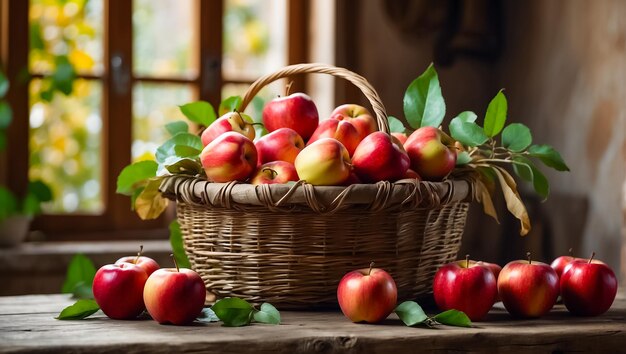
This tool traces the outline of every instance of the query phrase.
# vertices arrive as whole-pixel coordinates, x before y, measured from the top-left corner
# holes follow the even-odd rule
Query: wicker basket
[[[268,301],[281,308],[297,309],[336,306],[336,287],[342,276],[350,270],[367,267],[371,261],[390,272],[397,284],[399,300],[412,299],[430,292],[433,277],[439,266],[456,258],[460,245],[468,208],[467,200],[471,193],[471,181],[449,180],[437,183],[402,180],[394,183],[360,184],[343,187],[321,187],[299,182],[294,185],[253,185],[234,182],[226,183],[212,183],[192,177],[173,176],[165,179],[160,190],[169,198],[177,201],[177,213],[183,236],[185,249],[193,267],[202,277],[208,289],[219,297],[236,296],[255,303]],[[345,69],[319,64],[301,64],[288,67],[261,78],[251,85],[243,100],[242,111],[262,87],[280,78],[303,73],[324,73],[347,79],[361,89],[373,107],[380,131],[389,132],[385,110],[376,92],[365,79]]]

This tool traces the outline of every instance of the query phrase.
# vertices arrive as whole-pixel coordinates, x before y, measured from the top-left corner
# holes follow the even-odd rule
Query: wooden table
[[[547,317],[533,320],[514,320],[497,304],[485,322],[475,323],[473,328],[442,327],[435,329],[405,327],[394,315],[380,325],[352,324],[339,312],[296,312],[282,311],[283,324],[279,326],[258,325],[236,328],[222,327],[219,323],[199,324],[183,327],[160,325],[151,320],[123,321],[110,320],[100,313],[86,320],[62,321],[53,319],[62,309],[73,302],[65,295],[32,295],[28,296],[0,297],[0,352],[23,353],[51,352],[94,353],[140,353],[202,352],[221,353],[332,353],[336,352],[365,353],[457,352],[561,352],[576,351],[610,353],[626,352],[626,301],[622,295],[618,298],[609,312],[599,317],[581,318],[570,316],[562,305],[558,305]]]

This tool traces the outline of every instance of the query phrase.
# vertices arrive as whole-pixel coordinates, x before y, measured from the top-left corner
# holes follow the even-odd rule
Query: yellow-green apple
[[[267,184],[283,184],[292,181],[298,181],[298,176],[294,165],[291,163],[283,161],[272,161],[264,164],[258,167],[256,171],[251,178],[250,182],[252,185]]]
[[[368,183],[386,180],[394,181],[403,178],[409,168],[410,162],[408,155],[399,142],[393,137],[386,133],[380,132],[374,132],[361,141],[354,153],[352,159],[355,172],[362,181]]]
[[[404,144],[407,140],[408,138],[406,134],[397,132],[392,132],[391,134],[398,139],[398,141],[402,144]]]
[[[111,264],[103,266],[96,272],[92,286],[94,298],[102,311],[109,317],[113,319],[133,319],[143,312],[145,308],[143,297],[144,286],[148,277],[146,271],[138,265],[129,263],[123,263],[119,264]]]
[[[505,307],[510,314],[516,317],[530,318],[543,316],[554,306],[559,292],[559,278],[555,271],[547,264],[541,262],[531,261],[529,253],[528,260],[524,260],[512,261],[503,267],[498,278],[498,292]]]
[[[122,263],[128,263],[135,264],[144,269],[147,275],[149,276],[155,271],[159,269],[160,267],[157,262],[153,259],[142,255],[143,249],[143,245],[141,245],[140,250],[136,256],[129,256],[123,257],[117,260],[114,264],[118,265]]]
[[[267,103],[262,112],[263,122],[266,129],[270,132],[276,131],[281,128],[290,128],[294,130],[305,140],[309,139],[317,127],[319,122],[319,116],[315,104],[309,96],[303,93],[295,93],[288,96],[277,98]]]
[[[566,307],[571,313],[582,316],[596,316],[604,313],[610,308],[616,296],[618,284],[616,277],[613,271],[609,266],[602,262],[593,260],[594,254],[589,260],[581,259],[574,260],[567,266],[560,279],[560,288],[562,300]]]
[[[216,120],[202,132],[201,139],[204,146],[206,146],[223,133],[232,131],[237,132],[245,136],[251,140],[254,140],[255,136],[254,124],[252,118],[245,114],[238,112],[228,112]]]
[[[305,147],[297,156],[294,164],[299,178],[304,180],[308,183],[315,185],[340,185],[348,179],[352,168],[349,154],[346,148],[338,140],[331,138],[323,138]]]
[[[397,290],[396,285],[390,274],[381,269],[373,268],[373,262],[368,269],[361,269],[349,272],[340,280],[337,291],[337,296],[340,307],[345,316],[354,322],[361,322],[374,323],[382,321],[394,310],[397,300]]]
[[[258,140],[255,143],[258,155],[258,165],[274,161],[285,161],[293,164],[296,157],[305,146],[303,139],[297,132],[289,128],[280,128],[262,137]]]
[[[343,104],[343,105],[336,107],[333,111],[330,116],[331,119],[342,120],[349,122],[355,127],[359,134],[359,141],[364,139],[368,135],[376,131],[377,129],[377,124],[374,118],[366,108],[355,104]]]
[[[354,126],[350,122],[333,119],[328,119],[321,122],[307,143],[309,145],[318,140],[324,138],[333,138],[341,142],[346,147],[351,157],[361,140],[358,132]]]
[[[235,132],[226,132],[219,136],[203,149],[200,155],[201,162],[208,179],[213,182],[244,181],[248,179],[257,166],[257,152],[254,143],[249,139],[243,135]]]
[[[404,145],[404,147],[411,161],[411,168],[419,174],[424,180],[440,180],[447,176],[455,166],[457,155],[454,146],[454,140],[439,129],[432,127],[421,127],[410,135]]]
[[[438,307],[443,311],[453,309],[465,312],[472,321],[477,321],[483,319],[495,302],[497,294],[497,287],[496,278],[491,270],[487,266],[474,261],[470,261],[468,255],[465,260],[456,261],[445,265],[440,268],[435,275],[433,282],[433,295]]]
[[[143,298],[148,312],[152,318],[161,324],[170,323],[176,325],[183,325],[191,323],[199,316],[203,309],[206,296],[206,288],[201,278],[197,273],[190,269],[184,268],[179,268],[176,264],[176,268],[163,268],[158,270],[151,275],[146,282],[143,294]]]

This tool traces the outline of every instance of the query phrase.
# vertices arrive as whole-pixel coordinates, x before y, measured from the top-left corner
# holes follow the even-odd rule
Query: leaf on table
[[[216,120],[216,116],[215,111],[212,105],[205,101],[198,101],[190,103],[179,106],[182,113],[191,121],[203,126],[207,127],[211,124]]]
[[[130,196],[139,185],[145,183],[148,179],[156,176],[158,165],[155,161],[148,160],[146,161],[139,161],[125,167],[120,173],[117,180],[117,188],[116,193]]]
[[[502,143],[503,147],[507,148],[512,151],[516,152],[520,152],[527,148],[532,142],[532,136],[529,128],[523,124],[519,123],[513,123],[504,128],[502,132]]]
[[[169,226],[169,231],[170,233],[169,238],[170,244],[172,248],[172,252],[177,263],[181,268],[191,268],[191,264],[185,251],[184,246],[182,234],[180,227],[180,225],[177,220],[173,220]]]
[[[204,148],[200,137],[189,133],[179,133],[168,140],[157,148],[155,155],[157,162],[162,163],[166,162],[168,158],[174,157],[189,157],[187,156],[181,156],[177,154],[177,149],[179,153],[180,152],[187,152],[187,150],[182,151],[181,147],[193,148],[194,149],[200,151]]]
[[[238,111],[242,103],[242,98],[239,96],[232,96],[223,100],[220,104],[218,110],[220,116],[221,116],[229,112]]]
[[[405,301],[396,307],[394,311],[403,322],[406,326],[413,326],[422,323],[428,319],[428,317],[423,310],[420,305],[413,301]]]
[[[83,319],[90,316],[95,313],[100,309],[98,305],[95,300],[89,299],[80,299],[74,304],[63,309],[56,319],[61,320],[78,320]]]
[[[471,327],[472,325],[471,321],[467,315],[464,312],[452,309],[438,314],[432,318],[439,323],[444,325],[462,327]]]
[[[502,90],[501,89],[498,93],[490,102],[487,109],[484,122],[484,133],[489,137],[493,137],[502,131],[506,120],[508,106],[506,98]]]
[[[388,120],[389,124],[390,132],[394,133],[404,133],[406,132],[406,128],[402,122],[397,118],[393,116],[388,116]]]
[[[179,120],[179,121],[170,122],[165,125],[165,128],[172,137],[179,133],[189,133],[189,125],[184,121]]]
[[[65,280],[61,290],[62,293],[73,293],[75,288],[80,284],[92,284],[96,273],[96,268],[91,260],[83,254],[78,254],[74,255],[69,264]]]
[[[416,129],[420,127],[427,126],[439,127],[445,115],[446,108],[439,81],[438,76],[433,64],[430,64],[426,71],[411,83],[407,89],[404,96],[403,103],[405,117],[412,128]]]
[[[196,320],[197,321],[205,323],[219,322],[220,320],[215,313],[211,308],[205,307],[203,309],[201,313]]]
[[[220,320],[223,322],[224,326],[233,327],[245,326],[250,324],[253,316],[254,309],[252,305],[243,299],[231,297],[222,299],[216,302],[211,308]]]
[[[257,322],[261,323],[278,325],[281,321],[281,317],[279,311],[272,305],[268,303],[263,303],[260,308],[260,310],[255,312],[252,318]]]
[[[488,138],[483,131],[483,129],[474,122],[465,122],[458,118],[454,118],[449,125],[449,130],[451,134],[452,138],[462,143],[463,145],[473,147],[481,145],[485,143],[488,139]]]
[[[135,201],[135,210],[136,212],[142,220],[155,219],[165,210],[168,204],[168,200],[162,196],[159,190],[162,178],[152,178],[148,183],[143,190],[137,197]]]
[[[558,171],[571,171],[561,156],[554,148],[548,145],[531,145],[528,150],[530,156],[540,159],[545,165],[554,169]]]
[[[507,171],[495,165],[493,169],[497,176],[506,202],[507,208],[520,222],[520,235],[525,236],[530,230],[531,226],[529,216],[525,207],[517,190],[517,186],[514,180]]]

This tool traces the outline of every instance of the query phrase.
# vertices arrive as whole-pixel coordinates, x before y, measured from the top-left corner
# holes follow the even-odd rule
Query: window
[[[271,0],[41,0],[19,1],[0,0],[2,21],[2,61],[7,69],[12,86],[9,96],[16,117],[29,117],[13,121],[7,156],[7,182],[13,190],[23,190],[27,178],[41,178],[53,187],[56,199],[35,222],[35,228],[43,230],[52,239],[91,238],[111,238],[111,232],[117,237],[154,238],[165,234],[148,230],[163,229],[166,220],[143,222],[130,210],[129,198],[115,194],[116,176],[129,162],[150,158],[156,147],[166,139],[160,127],[167,121],[181,118],[176,106],[200,98],[215,105],[224,97],[239,93],[260,75],[288,64],[307,61],[307,21],[308,1]],[[304,86],[304,78],[299,78],[294,85],[301,90]]]

